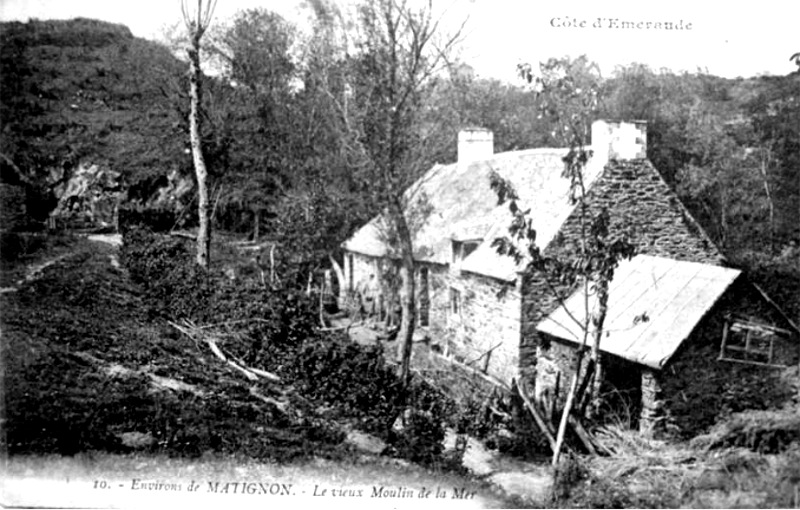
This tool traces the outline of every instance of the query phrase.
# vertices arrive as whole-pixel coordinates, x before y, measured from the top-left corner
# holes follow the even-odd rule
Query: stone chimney
[[[592,149],[595,157],[604,162],[614,159],[620,160],[646,159],[647,137],[647,126],[645,121],[621,122],[610,122],[599,120],[592,123],[591,134]]]
[[[473,127],[461,130],[458,135],[458,163],[466,163],[490,158],[494,154],[493,133],[489,130],[482,128]]]

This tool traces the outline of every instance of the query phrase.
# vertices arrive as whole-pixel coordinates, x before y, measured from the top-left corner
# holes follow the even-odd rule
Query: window
[[[761,365],[785,366],[775,360],[775,341],[781,337],[790,335],[788,331],[769,325],[736,316],[729,316],[725,322],[720,350],[719,360]]]
[[[477,249],[481,241],[482,240],[460,241],[452,240],[452,264],[457,265]]]
[[[457,315],[460,313],[461,301],[461,296],[459,290],[452,287],[450,289],[450,310],[453,315]]]

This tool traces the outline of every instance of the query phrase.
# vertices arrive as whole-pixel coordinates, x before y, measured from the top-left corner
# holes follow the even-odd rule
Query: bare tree
[[[197,182],[198,192],[198,208],[199,226],[196,240],[197,244],[196,261],[201,267],[208,268],[211,237],[209,219],[209,203],[207,182],[208,174],[202,148],[201,134],[202,72],[200,65],[200,50],[201,40],[210,24],[216,4],[216,0],[197,0],[197,6],[194,11],[188,4],[189,0],[182,0],[181,5],[183,20],[190,37],[190,46],[187,50],[190,63],[190,97],[191,105],[189,117],[190,131],[190,142]]]
[[[416,316],[415,295],[415,268],[413,238],[415,227],[421,220],[415,216],[423,208],[409,199],[419,200],[406,193],[407,189],[431,164],[429,140],[424,136],[423,111],[434,85],[437,73],[444,69],[448,53],[452,51],[460,37],[461,27],[445,37],[441,26],[444,15],[436,17],[428,4],[418,8],[406,0],[365,0],[357,6],[353,26],[357,27],[352,41],[345,37],[345,54],[347,74],[341,93],[332,92],[329,96],[336,105],[346,134],[343,139],[347,149],[358,156],[358,164],[354,169],[360,175],[367,200],[384,215],[386,230],[384,237],[399,265],[401,315],[397,355],[402,380],[407,386],[410,379],[410,356]]]

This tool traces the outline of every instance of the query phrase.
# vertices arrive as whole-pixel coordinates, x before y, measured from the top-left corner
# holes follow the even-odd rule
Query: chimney
[[[490,158],[494,154],[493,137],[493,133],[489,130],[482,128],[473,127],[461,130],[458,135],[458,163],[466,163]]]
[[[592,124],[591,133],[592,149],[596,158],[604,162],[614,159],[620,160],[646,159],[647,133],[647,126],[646,121],[620,122],[610,122],[599,120]]]

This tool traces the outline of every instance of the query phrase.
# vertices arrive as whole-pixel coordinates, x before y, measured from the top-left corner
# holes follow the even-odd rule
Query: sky
[[[764,74],[785,75],[797,69],[789,57],[800,50],[800,37],[796,23],[799,10],[793,1],[781,0],[753,0],[712,5],[704,0],[664,0],[657,2],[618,0],[593,1],[583,0],[433,0],[435,9],[446,12],[445,21],[454,27],[467,18],[462,47],[462,60],[472,66],[478,76],[496,78],[511,82],[516,80],[516,65],[521,62],[537,63],[551,57],[586,55],[599,64],[604,76],[610,76],[618,66],[635,62],[647,64],[654,70],[691,71],[701,70],[724,77],[747,77]],[[180,0],[145,0],[123,1],[95,0],[0,0],[0,20],[14,20],[88,17],[126,24],[136,36],[159,40],[165,26],[180,22]],[[237,10],[254,7],[266,7],[293,21],[303,20],[301,0],[218,0],[214,21],[219,22],[233,15]]]

